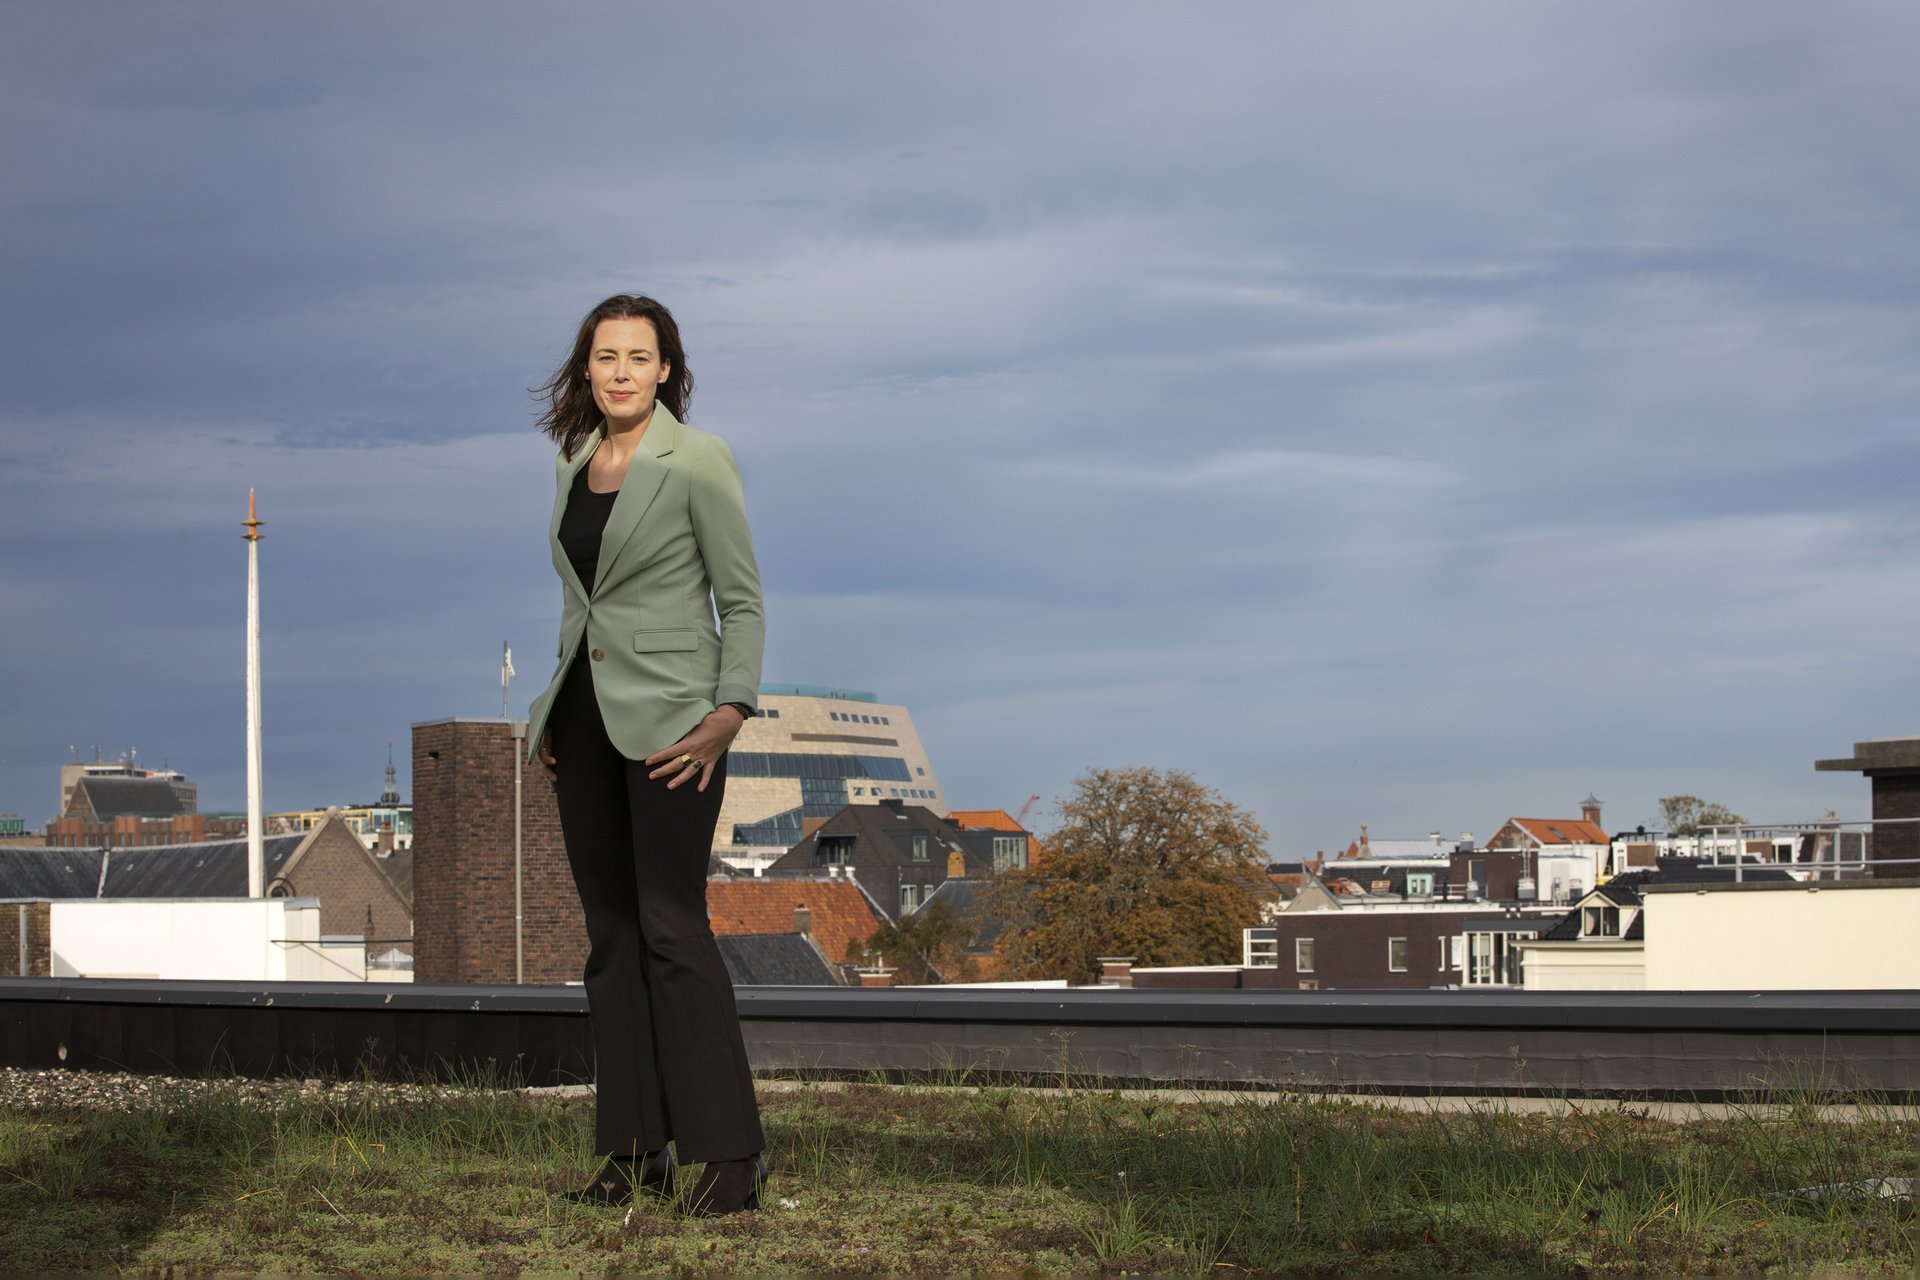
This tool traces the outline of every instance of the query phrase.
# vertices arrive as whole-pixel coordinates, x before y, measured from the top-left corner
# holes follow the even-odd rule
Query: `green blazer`
[[[533,757],[555,698],[581,644],[589,647],[597,701],[612,743],[628,759],[640,760],[678,740],[719,705],[731,702],[756,707],[766,627],[760,585],[737,463],[723,438],[681,423],[659,403],[634,454],[602,536],[596,585],[588,592],[559,543],[558,533],[573,479],[605,435],[603,422],[572,458],[557,458],[556,495],[549,535],[553,562],[563,584],[557,667],[548,687],[529,708],[529,760]]]

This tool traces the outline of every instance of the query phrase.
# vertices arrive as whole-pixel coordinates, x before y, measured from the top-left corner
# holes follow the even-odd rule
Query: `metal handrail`
[[[1805,867],[1815,871],[1829,868],[1836,873],[1899,866],[1920,866],[1920,858],[1870,858],[1863,845],[1859,858],[1845,860],[1839,856],[1839,836],[1844,834],[1873,835],[1879,827],[1920,823],[1920,817],[1910,818],[1877,818],[1846,820],[1832,818],[1800,823],[1760,823],[1710,824],[1702,833],[1711,832],[1713,866],[1721,866],[1720,844],[1723,837],[1735,841],[1772,834],[1831,834],[1835,836],[1834,856],[1826,860],[1803,863],[1760,863],[1764,866],[1787,865]],[[1736,852],[1733,862],[1735,883],[1743,883],[1747,857],[1743,849]]]

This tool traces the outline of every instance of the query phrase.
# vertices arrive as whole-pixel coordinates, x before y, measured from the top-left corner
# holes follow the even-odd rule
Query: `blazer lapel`
[[[604,530],[596,570],[596,583],[609,581],[609,571],[625,544],[631,539],[668,475],[669,468],[664,459],[673,452],[680,429],[678,421],[665,405],[656,403],[651,420],[632,458]]]
[[[573,482],[581,467],[585,465],[604,433],[604,423],[588,439],[570,460],[566,460],[557,473],[557,490],[550,526],[550,544],[552,559],[561,580],[575,592],[583,603],[590,597],[586,584],[581,583],[571,561],[562,548],[558,535]]]

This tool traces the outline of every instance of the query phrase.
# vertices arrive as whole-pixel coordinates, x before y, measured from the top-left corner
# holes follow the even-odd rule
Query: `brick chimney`
[[[796,904],[793,913],[793,924],[795,932],[804,935],[811,935],[811,910],[804,904]]]
[[[1102,986],[1133,987],[1133,982],[1131,970],[1136,957],[1130,956],[1098,957],[1102,967],[1102,974],[1097,983]]]
[[[892,971],[884,971],[880,972],[860,972],[860,986],[864,988],[871,987],[880,988],[894,985]]]
[[[947,861],[947,879],[964,879],[966,874],[966,866],[964,854],[961,850],[955,849],[949,853]]]

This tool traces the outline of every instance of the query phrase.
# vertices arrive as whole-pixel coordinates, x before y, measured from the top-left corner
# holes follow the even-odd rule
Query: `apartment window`
[[[910,913],[917,909],[920,903],[920,885],[904,884],[900,886],[900,910],[902,914]]]
[[[1449,944],[1451,940],[1445,937],[1438,939],[1439,948],[1437,968],[1443,971],[1449,967]]]
[[[1476,888],[1484,894],[1487,886],[1486,873],[1486,861],[1482,859],[1471,859],[1468,864],[1469,872],[1470,888]]]
[[[1583,909],[1583,920],[1582,935],[1590,937],[1618,937],[1620,932],[1619,909],[1613,906],[1589,906]]]
[[[1456,935],[1448,940],[1451,960],[1448,967],[1454,970],[1461,970],[1464,966],[1465,947],[1466,939],[1464,935]]]
[[[1314,971],[1314,938],[1297,938],[1295,942],[1295,964],[1296,972],[1303,973],[1310,973]]]
[[[1469,985],[1487,985],[1493,982],[1493,935],[1488,933],[1477,933],[1469,936],[1467,981]]]
[[[911,838],[911,856],[916,861],[925,861],[928,857],[928,837],[923,834],[914,834]]]
[[[1012,869],[1023,870],[1027,867],[1027,839],[1023,836],[994,836],[992,843],[993,860],[996,872]]]
[[[1404,937],[1388,938],[1388,967],[1390,972],[1406,972],[1408,961],[1408,939]]]
[[[1273,928],[1261,929],[1248,929],[1244,936],[1244,960],[1247,965],[1255,967],[1277,967],[1277,941]]]
[[[925,771],[924,767],[916,767],[916,776],[924,776],[926,771]]]
[[[885,725],[890,724],[890,721],[888,717],[883,716],[880,718],[882,724]]]
[[[1426,896],[1432,894],[1434,877],[1429,871],[1419,873],[1408,873],[1406,880],[1406,893],[1410,896]]]

